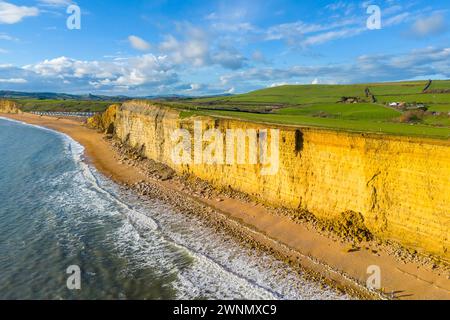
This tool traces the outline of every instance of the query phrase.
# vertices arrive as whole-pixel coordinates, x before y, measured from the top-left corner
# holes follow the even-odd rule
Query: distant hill
[[[0,91],[0,98],[11,99],[24,99],[47,100],[67,100],[90,101],[121,101],[130,100],[130,97],[122,96],[109,96],[86,94],[88,95],[75,95],[62,93],[40,92],[28,92],[8,91],[2,90],[4,91]]]
[[[198,107],[233,110],[237,109],[241,111],[264,111],[268,109],[273,109],[292,106],[306,106],[316,104],[333,104],[349,100],[364,103],[371,103],[388,104],[394,102],[419,103],[432,107],[436,107],[436,111],[446,111],[450,105],[450,80],[438,80],[432,81],[424,80],[421,81],[355,84],[341,85],[287,85],[263,89],[243,94],[235,95],[228,97],[204,97],[187,101]]]
[[[0,90],[0,98],[9,99],[18,99],[41,100],[66,100],[89,101],[112,101],[121,102],[133,99],[137,99],[160,100],[164,101],[188,99],[200,98],[198,97],[192,97],[184,95],[175,94],[161,95],[153,95],[138,97],[132,97],[120,95],[118,96],[92,95],[93,94],[79,95],[69,94],[63,93],[41,92],[26,92],[12,91]],[[221,97],[232,96],[229,94],[223,94],[221,95],[202,96],[201,98],[206,98]]]
[[[149,96],[137,98],[138,99],[145,99],[158,101],[167,102],[187,101],[191,100],[204,99],[212,99],[217,98],[230,97],[234,95],[230,94],[220,94],[216,95],[198,96],[189,96],[183,95],[173,94],[171,95],[153,96]]]
[[[189,100],[195,98],[186,96],[173,94],[165,95],[156,95],[140,97],[116,96],[92,95],[94,94],[79,95],[62,93],[44,92],[25,92],[2,90],[0,93],[0,99],[14,100],[18,105],[22,111],[28,112],[35,111],[47,111],[70,112],[102,112],[110,105],[114,103],[119,103],[134,99],[154,100],[166,103]]]

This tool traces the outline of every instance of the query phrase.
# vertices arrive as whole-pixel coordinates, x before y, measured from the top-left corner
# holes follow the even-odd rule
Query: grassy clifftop
[[[186,109],[183,115],[205,114],[220,117],[235,118],[244,120],[300,126],[322,127],[341,130],[381,133],[400,135],[423,136],[446,139],[450,138],[450,81],[417,81],[413,82],[385,83],[345,85],[289,85],[265,89],[234,96],[179,100],[170,104],[177,108]]]
[[[48,99],[44,100],[38,99],[18,99],[14,101],[24,112],[37,111],[45,112],[49,111],[60,112],[100,112],[105,111],[107,107],[114,102],[108,101],[97,101],[75,100],[58,100]]]
[[[362,102],[373,102],[370,96],[367,96],[366,88],[369,93],[375,96],[378,103],[383,104],[387,102],[397,102],[402,101],[412,103],[424,103],[428,104],[432,107],[442,107],[443,104],[450,113],[450,81],[433,81],[428,89],[424,93],[424,89],[428,86],[428,81],[418,81],[416,82],[375,83],[369,84],[335,85],[288,85],[264,89],[244,94],[228,97],[196,99],[191,102],[202,104],[222,105],[237,105],[259,107],[266,105],[282,106],[291,105],[301,105],[322,103],[335,103],[339,101],[344,97],[356,97]]]

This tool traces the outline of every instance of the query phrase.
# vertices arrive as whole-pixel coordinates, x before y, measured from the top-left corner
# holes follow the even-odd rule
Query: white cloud
[[[428,17],[419,19],[414,23],[412,27],[412,31],[416,36],[420,37],[424,37],[440,33],[446,29],[446,24],[444,15],[438,13]]]
[[[151,47],[149,43],[141,38],[134,35],[130,35],[128,38],[129,41],[132,47],[137,50],[144,51],[148,51],[150,48]]]
[[[214,20],[218,19],[218,16],[216,12],[211,12],[211,13],[205,16],[204,19],[207,20]]]
[[[187,92],[192,92],[200,90],[203,86],[201,84],[195,83],[191,83],[193,84],[190,84],[188,89],[184,90]]]
[[[13,37],[9,35],[4,33],[0,33],[0,40],[13,41],[17,41],[18,39]]]
[[[172,67],[167,61],[166,57],[157,57],[150,54],[140,56],[131,58],[117,59],[105,61],[84,61],[72,59],[65,56],[43,61],[36,64],[23,66],[22,70],[30,72],[44,80],[49,81],[66,81],[84,88],[99,89],[107,89],[111,90],[118,88],[136,89],[140,87],[162,85],[176,83],[178,80],[177,74],[171,69]]]
[[[265,40],[272,40],[293,39],[297,39],[305,34],[326,30],[332,28],[331,26],[326,26],[318,24],[309,24],[302,21],[296,21],[298,22],[280,24],[270,27],[266,32]]]
[[[238,52],[235,48],[221,44],[217,45],[206,32],[201,29],[188,25],[185,28],[182,40],[176,38],[172,35],[168,35],[165,39],[159,46],[159,50],[168,56],[173,63],[179,65],[190,65],[196,67],[202,67],[216,65],[222,66],[223,68],[235,70],[243,67],[245,63],[245,57]]]
[[[269,88],[273,88],[287,85],[291,85],[294,83],[282,82],[275,82],[277,83],[273,83],[268,86]]]
[[[328,5],[325,6],[325,8],[331,11],[341,13],[344,15],[348,15],[352,13],[355,9],[356,6],[355,3],[348,2],[342,1],[337,1],[339,2],[332,3]]]
[[[218,31],[224,32],[228,32],[237,33],[235,32],[244,33],[254,31],[256,31],[256,27],[254,27],[251,23],[247,22],[236,23],[234,22],[218,22],[213,24],[212,23],[211,27]]]
[[[400,24],[408,21],[411,17],[411,13],[407,12],[405,12],[395,15],[392,16],[385,19],[382,24],[383,27],[388,27]]]
[[[319,21],[312,23],[303,21],[299,21],[274,25],[262,32],[262,38],[267,41],[283,41],[292,47],[303,47],[320,45],[331,41],[353,37],[370,31],[366,26],[366,21],[368,16],[364,8],[373,1],[369,1],[361,4],[359,8],[355,4],[342,1],[339,1],[326,6],[327,10],[331,11],[334,15],[323,21]],[[423,12],[431,9],[420,9],[409,11],[410,7],[404,8],[393,1],[385,0],[382,13],[382,27],[386,28],[411,22],[423,15]],[[441,29],[443,20],[441,17],[435,15],[436,19],[432,21],[418,22],[416,29],[423,33],[436,32]]]
[[[335,31],[331,31],[308,37],[302,42],[302,45],[306,46],[322,44],[323,43],[329,42],[333,40],[346,38],[354,36],[360,34],[366,30],[365,28],[350,28],[348,29],[343,29]]]
[[[0,78],[0,83],[4,83],[17,84],[22,84],[27,83],[27,80],[19,78],[4,79]]]
[[[265,33],[264,39],[269,41],[278,40],[282,40],[286,42],[291,46],[308,46],[321,44],[332,40],[354,36],[366,30],[361,26],[366,26],[360,18],[350,17],[344,17],[346,18],[336,20],[335,22],[322,24],[318,23],[309,23],[302,21],[277,25],[270,27]]]
[[[245,63],[245,57],[241,55],[238,51],[232,48],[222,47],[216,52],[212,54],[212,58],[213,63],[220,65],[225,68],[233,70],[241,69]]]
[[[234,94],[235,93],[235,89],[236,88],[232,87],[230,89],[225,92],[228,94]]]
[[[192,72],[192,68],[179,68],[169,56],[157,56],[150,54],[129,58],[112,58],[101,61],[94,60],[85,61],[62,57],[46,60],[19,68],[9,65],[0,65],[0,76],[2,88],[25,90],[43,90],[65,92],[90,92],[137,95],[164,94],[181,92],[200,94],[234,92],[234,88],[238,88],[239,92],[273,85],[319,83],[327,84],[402,80],[426,77],[450,77],[450,48],[435,48],[429,47],[399,55],[362,55],[350,63],[314,65],[296,65],[285,68],[266,67],[262,68],[246,68],[240,71],[235,70],[220,76],[220,81],[214,81],[210,84],[203,84],[192,82],[185,83],[180,81],[182,77]]]
[[[55,7],[66,7],[72,4],[72,0],[39,0],[39,3],[44,6]]]
[[[204,66],[209,63],[209,44],[205,34],[199,29],[191,29],[186,40],[181,41],[170,35],[166,36],[165,40],[159,46],[160,50],[170,56],[174,63],[179,64],[187,63],[197,67]]]
[[[311,83],[320,78],[320,83],[345,83],[389,81],[401,80],[418,78],[433,75],[439,75],[450,79],[450,48],[426,48],[419,50],[415,50],[406,54],[396,55],[374,55],[360,56],[354,63],[344,64],[333,64],[309,66],[297,65],[285,69],[279,68],[254,68],[221,76],[221,81],[222,85],[247,86],[270,86],[271,84],[278,85],[289,82]]]
[[[3,1],[0,1],[0,24],[13,24],[17,23],[21,21],[26,17],[30,17],[39,15],[39,9],[35,7],[19,6]]]

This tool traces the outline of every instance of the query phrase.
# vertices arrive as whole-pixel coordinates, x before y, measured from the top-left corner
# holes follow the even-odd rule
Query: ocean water
[[[165,203],[150,199],[144,200],[112,183],[83,161],[83,147],[65,135],[49,130],[0,118],[0,299],[349,299],[347,296],[308,280],[285,264],[268,255],[245,247],[225,233],[220,233],[208,227],[201,219],[178,212]],[[70,290],[67,286],[67,267],[77,265],[81,270],[81,290]]]

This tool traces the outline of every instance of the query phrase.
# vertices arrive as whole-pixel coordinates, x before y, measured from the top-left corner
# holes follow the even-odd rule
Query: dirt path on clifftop
[[[209,200],[184,192],[182,187],[179,183],[171,181],[160,181],[150,180],[136,168],[119,162],[119,156],[110,144],[104,139],[103,135],[85,127],[79,122],[72,120],[37,116],[29,114],[16,115],[0,114],[0,117],[5,117],[49,128],[65,133],[84,146],[88,160],[106,176],[119,183],[131,184],[142,181],[146,181],[157,184],[166,189],[182,193],[187,200],[200,201],[216,210],[238,225],[254,239],[259,242],[286,256],[292,261],[296,261],[306,268],[342,285],[362,291],[368,277],[367,270],[369,266],[379,266],[381,271],[381,284],[384,292],[398,299],[450,299],[450,285],[449,274],[412,262],[403,262],[383,251],[376,251],[368,245],[358,250],[348,250],[348,245],[327,237],[302,224],[295,223],[291,219],[273,214],[261,205],[225,197],[223,201]]]

